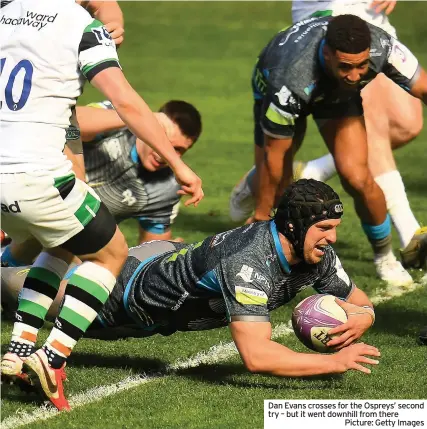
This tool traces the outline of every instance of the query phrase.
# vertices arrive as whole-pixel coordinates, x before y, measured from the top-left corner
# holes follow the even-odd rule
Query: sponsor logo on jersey
[[[397,44],[395,44],[393,48],[393,52],[399,57],[402,63],[405,63],[406,61],[406,56],[404,52],[401,47]]]
[[[252,274],[254,270],[253,268],[246,265],[243,265],[241,268],[240,272],[236,275],[236,277],[240,277],[247,283],[251,283],[252,281]]]
[[[270,288],[270,284],[265,276],[255,271],[254,270],[253,268],[246,265],[243,265],[240,271],[236,276],[241,278],[247,283],[253,283],[254,281],[262,284],[269,288]]]
[[[317,22],[311,25],[297,37],[294,41],[294,43],[299,43],[311,30],[320,26],[325,31],[327,30],[327,26],[324,21],[320,21],[322,22]]]
[[[92,28],[91,31],[95,36],[97,39],[99,43],[105,46],[113,46],[114,43],[111,36],[104,26],[96,28]]]
[[[381,52],[377,52],[377,50],[378,49],[374,48],[370,50],[370,56],[373,57],[380,57],[384,54]]]
[[[310,18],[305,20],[304,20],[294,24],[294,26],[290,28],[286,35],[286,36],[285,40],[282,41],[277,45],[282,46],[287,43],[291,35],[297,33],[300,29],[300,27],[316,19],[317,18]]]
[[[381,38],[380,41],[380,43],[383,49],[387,48],[391,45],[390,44],[389,40]]]
[[[177,302],[171,309],[172,311],[176,311],[181,307],[185,300],[189,295],[189,292],[185,291],[180,297]]]
[[[37,14],[36,12],[26,11],[26,17],[14,18],[9,18],[4,15],[0,18],[0,24],[10,25],[15,26],[21,25],[36,28],[40,31],[43,28],[50,23],[52,23],[56,20],[57,14],[50,16],[51,15]]]
[[[282,46],[285,44],[286,44],[289,39],[291,35],[297,33],[299,30],[299,26],[296,26],[287,33],[285,40],[281,42],[277,45]]]
[[[126,204],[129,206],[131,206],[135,204],[137,200],[136,199],[133,195],[132,191],[129,189],[126,190],[122,192],[123,200],[121,200],[121,202]]]
[[[316,81],[311,82],[305,89],[304,87],[304,92],[308,97],[311,94],[316,87]]]
[[[114,137],[109,139],[104,143],[105,147],[106,150],[109,156],[111,161],[115,161],[116,160],[121,156],[122,152],[121,144],[119,139]]]
[[[244,234],[251,230],[252,228],[255,224],[256,223],[251,223],[250,225],[245,228],[242,232],[242,234]]]
[[[272,254],[268,255],[265,262],[268,267],[270,267],[270,265],[276,261],[277,257],[277,255],[275,254]]]
[[[210,244],[210,247],[214,247],[222,243],[225,239],[232,231],[226,231],[228,232],[221,233],[214,236]]]
[[[290,120],[291,121],[300,116],[295,113],[290,113],[278,108],[277,106],[272,103],[269,104],[268,109],[274,110],[277,113],[285,118]],[[291,96],[289,101],[291,102],[289,103],[293,102],[294,98]]]
[[[17,213],[21,213],[21,210],[17,200],[16,202],[16,200],[11,204],[9,205],[1,203],[1,211],[5,213],[13,213],[11,214]]]
[[[74,125],[70,125],[70,126],[66,131],[66,140],[78,140],[80,137],[80,130],[76,127]]]
[[[414,55],[402,44],[398,41],[394,40],[390,55],[388,61],[399,73],[408,79],[412,79],[418,67],[418,61]]]
[[[240,286],[236,286],[235,289],[236,296],[236,300],[242,304],[251,305],[263,305],[267,304],[268,298],[267,294],[263,291],[247,287]]]
[[[292,94],[290,90],[285,86],[282,86],[282,87],[279,92],[274,93],[277,97],[281,105],[284,106],[288,105],[289,102]]]

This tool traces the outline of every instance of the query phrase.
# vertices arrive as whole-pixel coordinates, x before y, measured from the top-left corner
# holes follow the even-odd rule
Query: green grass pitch
[[[427,292],[425,287],[377,305],[377,323],[366,335],[365,341],[379,347],[382,353],[381,362],[369,376],[354,372],[336,376],[307,379],[284,379],[247,373],[236,353],[225,353],[231,338],[227,328],[205,332],[176,334],[166,338],[158,336],[112,342],[84,339],[79,342],[69,361],[66,391],[71,399],[94,388],[86,397],[87,403],[70,412],[56,415],[46,420],[37,419],[27,426],[35,429],[72,428],[145,428],[263,428],[263,399],[427,399],[426,364],[427,349],[415,345],[415,337],[420,327],[427,324]],[[250,75],[258,53],[276,31],[290,24],[290,2],[125,2],[121,3],[126,19],[126,39],[119,51],[122,67],[129,80],[154,110],[169,99],[183,99],[195,104],[202,113],[204,130],[200,140],[184,159],[202,176],[206,198],[197,208],[182,208],[173,232],[191,242],[236,226],[228,219],[228,197],[233,186],[250,166],[253,158]],[[384,286],[376,279],[369,245],[361,230],[350,200],[335,177],[330,183],[342,196],[345,206],[345,216],[339,229],[337,249],[344,266],[355,282],[371,296],[384,293]],[[419,221],[427,225],[426,169],[427,133],[425,129],[416,141],[395,153],[413,209]],[[427,68],[427,32],[424,2],[399,2],[391,18],[402,41],[416,54],[423,65]],[[9,424],[11,417],[33,413],[42,403],[36,395],[23,395],[14,387],[2,386],[2,424]],[[298,155],[299,159],[306,160],[325,154],[326,150],[315,128],[310,122],[307,137]],[[144,373],[148,380],[131,389],[124,390],[95,402],[89,402],[101,386],[119,386],[119,381]],[[273,326],[287,322],[295,302],[273,313]],[[137,233],[134,222],[128,221],[121,225],[130,245],[136,245]],[[278,341],[298,351],[306,351],[293,334],[278,337]],[[89,85],[80,100],[81,104],[102,99]],[[2,354],[10,337],[11,323],[2,321]],[[182,363],[204,351],[208,351],[207,357],[188,369]],[[39,340],[46,339],[49,330],[43,329]],[[422,273],[411,272],[418,279]],[[398,242],[395,236],[394,243],[397,252]]]

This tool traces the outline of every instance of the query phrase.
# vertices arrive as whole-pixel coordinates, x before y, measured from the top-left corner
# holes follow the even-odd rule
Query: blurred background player
[[[177,193],[180,188],[172,171],[161,157],[151,148],[139,139],[128,129],[114,111],[107,112],[115,114],[103,119],[97,107],[102,107],[102,114],[107,109],[113,109],[111,103],[105,102],[76,108],[82,135],[87,182],[97,193],[118,222],[128,218],[138,219],[139,235],[139,242],[154,240],[172,240],[171,225],[178,214],[180,201],[180,197]],[[201,115],[194,106],[184,101],[172,100],[162,106],[155,115],[162,126],[178,155],[183,156],[198,139],[202,130]]]
[[[421,102],[396,85],[382,73],[381,73],[361,91],[368,142],[368,162],[371,173],[384,194],[388,211],[399,237],[401,249],[401,259],[405,267],[421,268],[426,262],[419,256],[424,252],[427,259],[427,228],[421,228],[410,207],[402,178],[397,168],[392,151],[412,141],[422,131],[423,123]],[[337,15],[351,13],[388,32],[392,37],[397,38],[396,31],[389,21],[388,16],[395,8],[396,1],[372,1],[354,0],[322,1],[292,0],[292,18],[294,23],[314,16]],[[333,156],[329,154],[304,164],[297,162],[295,176],[325,181],[336,172]]]
[[[113,218],[94,191],[72,173],[71,164],[62,153],[72,108],[81,92],[85,77],[110,100],[123,120],[138,137],[154,147],[169,164],[182,185],[181,193],[191,195],[190,202],[197,204],[203,196],[200,178],[186,166],[177,154],[149,108],[130,86],[121,71],[114,43],[105,27],[73,2],[15,0],[2,6],[2,12],[6,18],[0,23],[0,36],[4,42],[2,48],[2,92],[5,98],[0,117],[2,137],[9,144],[1,146],[2,226],[15,242],[23,242],[31,237],[37,239],[45,249],[36,260],[25,281],[8,351],[1,361],[1,376],[19,380],[28,380],[27,371],[32,372],[49,400],[59,409],[70,409],[62,388],[63,370],[67,358],[110,294],[127,254],[126,242]],[[65,296],[64,305],[46,342],[39,350],[35,348],[38,332],[73,255],[77,255],[83,262],[70,279]],[[47,16],[46,22],[35,20],[31,26],[25,24],[24,17]],[[13,87],[21,70],[22,89],[19,95]]]
[[[256,193],[256,206],[253,220],[267,219],[278,198],[292,178],[292,164],[294,155],[304,137],[307,116],[312,113],[322,136],[333,156],[344,187],[354,199],[356,211],[361,219],[364,230],[373,248],[375,267],[380,278],[394,286],[405,286],[412,283],[412,278],[396,259],[391,249],[391,226],[383,193],[374,180],[368,166],[367,141],[360,90],[382,71],[393,81],[406,89],[415,97],[426,100],[427,86],[426,75],[411,52],[403,45],[384,31],[367,23],[354,15],[343,15],[335,17],[314,18],[296,24],[289,29],[278,33],[261,53],[253,74],[256,168],[249,172],[233,191],[230,202],[230,212],[236,221],[248,208],[248,193]]]
[[[379,356],[379,351],[374,347],[362,343],[354,344],[373,323],[374,315],[372,304],[364,292],[357,288],[342,267],[339,259],[330,245],[335,242],[343,210],[339,197],[328,185],[312,180],[301,180],[290,186],[282,198],[274,219],[219,233],[192,244],[181,244],[164,241],[154,241],[131,249],[115,289],[87,332],[87,336],[94,338],[112,339],[130,336],[142,337],[155,334],[170,335],[177,331],[196,331],[213,329],[228,325],[245,366],[249,371],[292,377],[344,372],[352,368],[367,373],[371,371],[362,364],[375,364],[379,362],[370,358]],[[312,285],[317,292],[334,295],[346,301],[338,301],[348,315],[349,321],[329,332],[339,334],[328,345],[337,347],[340,352],[328,356],[309,353],[297,353],[282,345],[271,340],[270,312],[287,303],[308,285]],[[15,268],[5,268],[2,272],[2,297],[7,300],[10,308],[16,307],[24,273]],[[61,300],[61,290],[52,311],[54,317]]]

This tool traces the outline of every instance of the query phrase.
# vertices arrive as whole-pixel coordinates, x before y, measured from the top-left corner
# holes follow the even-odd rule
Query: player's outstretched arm
[[[76,106],[76,112],[81,134],[82,142],[90,142],[94,140],[97,135],[117,130],[125,126],[125,124],[115,110],[111,109],[106,109],[88,106]]]
[[[257,173],[255,177],[257,193],[254,220],[269,220],[271,211],[275,204],[276,195],[285,187],[290,184],[292,177],[292,155],[291,150],[292,142],[292,138],[276,139],[265,135],[264,142],[264,156],[257,168]]]
[[[411,94],[416,97],[422,100],[425,105],[427,105],[427,72],[423,69],[421,69],[419,76],[417,80],[413,85],[410,91]]]
[[[297,353],[282,345],[271,340],[271,324],[267,322],[249,322],[237,321],[230,323],[230,330],[241,357],[246,367],[250,372],[259,373],[266,373],[278,376],[299,377],[326,374],[343,373],[350,369],[357,370],[369,374],[371,370],[361,364],[377,365],[379,361],[370,357],[380,357],[379,349],[363,343],[351,345],[335,354],[329,355],[309,353]]]
[[[202,188],[202,181],[182,160],[176,152],[150,108],[131,86],[128,82],[120,69],[111,67],[103,70],[94,76],[91,83],[105,95],[112,103],[120,117],[137,138],[141,139],[156,151],[169,164],[182,188],[179,192],[182,195],[191,195],[190,199],[186,201],[186,205],[193,204],[197,205],[204,196]]]

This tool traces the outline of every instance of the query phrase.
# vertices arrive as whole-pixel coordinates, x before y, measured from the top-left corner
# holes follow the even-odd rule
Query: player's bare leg
[[[374,253],[374,260],[378,275],[389,284],[395,286],[405,286],[412,283],[412,278],[403,268],[393,254],[391,244],[391,223],[387,211],[384,195],[371,174],[368,167],[368,150],[366,132],[362,117],[350,117],[346,118],[330,120],[319,129],[332,154],[344,188],[353,197],[356,211],[362,223],[363,228],[372,246]]]
[[[381,73],[362,91],[364,106],[366,127],[368,132],[369,154],[369,167],[376,181],[383,191],[385,196],[388,211],[399,235],[401,249],[401,259],[405,266],[419,268],[425,266],[427,257],[427,228],[421,228],[410,207],[402,178],[397,168],[392,150],[403,146],[411,141],[420,133],[423,123],[421,102],[408,94]]]

